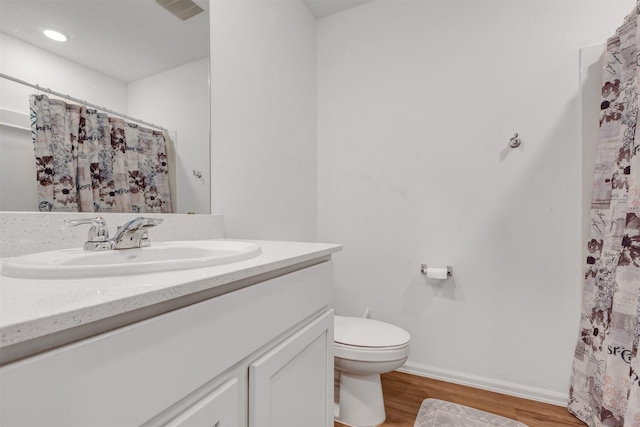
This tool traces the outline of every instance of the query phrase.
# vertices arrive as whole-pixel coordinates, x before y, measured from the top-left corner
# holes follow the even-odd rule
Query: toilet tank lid
[[[334,322],[334,341],[342,344],[363,347],[387,347],[403,345],[409,342],[410,338],[410,334],[402,328],[383,322],[371,319],[339,316],[336,315]]]

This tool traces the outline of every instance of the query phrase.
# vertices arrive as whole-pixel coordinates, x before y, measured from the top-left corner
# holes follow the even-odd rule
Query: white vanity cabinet
[[[276,277],[145,320],[0,367],[0,426],[132,426],[136,425],[199,426],[235,426],[312,427],[333,425],[333,311],[331,307],[332,261],[324,262]]]

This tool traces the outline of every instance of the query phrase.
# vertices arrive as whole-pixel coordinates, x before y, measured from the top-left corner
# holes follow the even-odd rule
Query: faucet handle
[[[71,220],[63,220],[64,223],[73,227],[80,225],[90,224],[91,226],[88,236],[88,242],[103,242],[109,240],[109,234],[108,230],[106,226],[106,221],[102,217],[98,216],[94,218],[86,218]]]
[[[105,221],[102,217],[99,216],[92,218],[83,218],[70,220],[66,218],[63,222],[73,227],[79,225],[87,224],[98,223],[103,225],[107,223]]]
[[[163,221],[163,219],[153,218],[146,218],[142,217],[141,219],[143,220],[141,225],[146,228],[147,227],[152,227],[161,224]]]
[[[162,219],[158,219],[141,217],[138,217],[133,219],[118,227],[118,230],[126,231],[130,231],[137,230],[141,228],[153,227],[162,223],[163,221]]]
[[[115,249],[124,249],[144,247],[150,246],[150,242],[148,234],[147,228],[156,226],[162,223],[163,219],[158,219],[141,217],[137,217],[129,221],[117,228],[116,234],[112,239]]]
[[[85,218],[73,220],[63,220],[64,223],[73,227],[80,225],[90,224],[91,226],[88,233],[88,239],[84,244],[84,250],[89,250],[93,251],[100,250],[108,250],[113,249],[113,243],[109,239],[109,233],[106,225],[106,221],[101,217],[100,216],[93,218]]]
[[[152,218],[148,218],[140,217],[139,220],[141,220],[139,227],[143,229],[150,228],[148,227],[153,227],[162,223],[163,219]],[[139,245],[141,247],[149,247],[151,243],[148,235],[148,231],[145,230],[141,237]]]

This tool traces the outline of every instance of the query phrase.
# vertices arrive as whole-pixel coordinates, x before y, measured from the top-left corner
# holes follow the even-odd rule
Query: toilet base
[[[386,418],[380,375],[379,374],[369,375],[352,375],[340,370],[339,403],[339,407],[335,418],[338,422],[355,427],[373,427],[378,426],[384,422]]]

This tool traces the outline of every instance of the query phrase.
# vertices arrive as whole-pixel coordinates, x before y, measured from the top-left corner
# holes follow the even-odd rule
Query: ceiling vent
[[[198,4],[191,0],[156,0],[159,4],[175,16],[182,20],[185,20],[194,16],[204,11]]]

